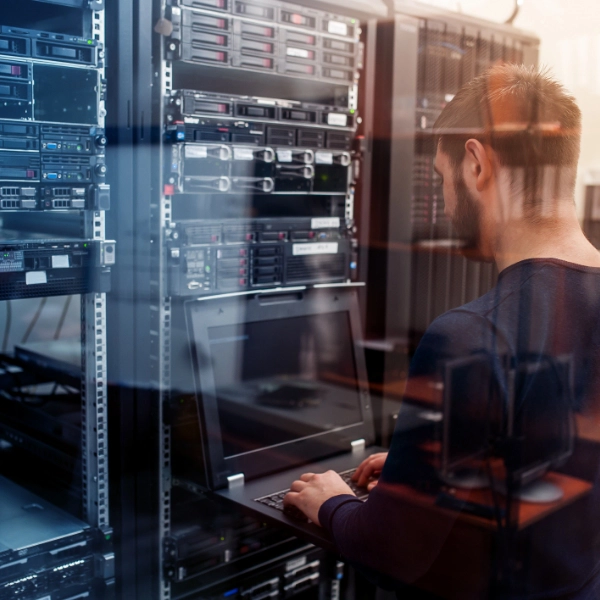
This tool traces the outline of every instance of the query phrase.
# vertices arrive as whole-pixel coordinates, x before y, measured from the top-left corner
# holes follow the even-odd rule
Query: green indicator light
[[[89,245],[86,243],[84,243],[84,247],[87,247]]]
[[[350,109],[350,113],[353,114],[355,113],[355,109]]]
[[[210,266],[207,265],[205,268],[206,273],[210,273],[211,269]]]
[[[109,541],[111,539],[111,535],[106,535],[105,538],[105,540]]]
[[[351,21],[352,24],[355,24],[356,22],[355,18],[354,20],[353,18]]]
[[[89,45],[93,45],[93,40],[87,40],[87,44]]]
[[[221,541],[225,541],[225,537],[221,537],[220,539]]]

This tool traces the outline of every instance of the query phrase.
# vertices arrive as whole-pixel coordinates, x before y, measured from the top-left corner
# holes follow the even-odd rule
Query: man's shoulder
[[[519,290],[513,285],[503,285],[499,282],[496,286],[481,296],[461,306],[451,309],[437,317],[428,328],[427,332],[449,333],[457,329],[462,332],[467,327],[492,327],[492,323],[498,320],[498,316],[513,312],[516,308],[514,304],[516,294]]]
[[[441,362],[455,358],[468,356],[474,353],[491,351],[498,348],[498,342],[495,329],[486,315],[465,305],[465,306],[450,310],[436,318],[427,329],[417,348],[411,364],[411,374],[416,375],[434,372]]]

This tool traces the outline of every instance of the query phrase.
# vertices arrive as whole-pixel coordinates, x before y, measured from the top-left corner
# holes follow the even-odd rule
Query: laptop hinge
[[[237,474],[231,475],[227,477],[228,484],[228,488],[230,489],[242,486],[244,485],[244,475],[243,473],[239,473]]]
[[[362,451],[366,448],[366,443],[365,439],[359,439],[351,442],[352,451],[355,452]]]

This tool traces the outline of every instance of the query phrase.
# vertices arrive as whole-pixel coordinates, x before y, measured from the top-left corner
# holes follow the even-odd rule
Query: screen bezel
[[[473,453],[464,455],[460,458],[452,458],[450,447],[453,443],[451,427],[451,412],[456,409],[452,402],[456,400],[452,394],[452,378],[457,369],[462,369],[469,366],[475,368],[479,365],[485,365],[489,370],[490,378],[494,375],[491,367],[490,356],[485,353],[476,353],[469,356],[447,361],[444,365],[444,389],[443,412],[442,462],[441,472],[444,477],[450,476],[457,469],[483,457],[486,453],[487,448],[483,447]],[[489,383],[488,414],[488,428],[490,424],[492,405],[492,384],[490,379]]]
[[[186,303],[186,317],[194,376],[196,398],[204,448],[209,468],[209,484],[212,489],[219,489],[227,486],[229,476],[241,474],[248,480],[317,460],[336,453],[352,450],[351,442],[362,438],[368,445],[374,441],[374,428],[364,355],[360,345],[362,335],[361,330],[356,290],[332,289],[315,289],[298,292],[289,292],[282,290],[278,293],[241,295],[193,300]],[[307,316],[334,312],[347,312],[349,319],[362,421],[339,430],[323,432],[322,434],[292,441],[277,447],[278,460],[271,455],[267,465],[265,458],[270,448],[260,449],[230,457],[224,455],[213,370],[210,363],[209,330],[215,327],[245,323]]]
[[[519,377],[528,376],[545,371],[550,371],[555,375],[561,376],[561,369],[564,378],[562,382],[568,395],[565,412],[566,420],[564,424],[566,434],[561,440],[562,446],[546,456],[510,469],[508,475],[514,484],[524,486],[541,477],[552,469],[560,467],[573,453],[576,434],[575,425],[573,390],[574,385],[572,357],[568,355],[559,355],[554,357],[548,356],[541,357],[536,361],[519,363],[513,373],[516,382]],[[507,423],[507,434],[509,438],[514,438],[517,418],[517,405],[516,389],[514,389],[509,400]]]

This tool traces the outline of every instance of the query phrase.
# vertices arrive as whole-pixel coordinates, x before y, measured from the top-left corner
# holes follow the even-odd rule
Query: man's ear
[[[468,139],[465,144],[465,164],[466,174],[474,183],[477,190],[481,192],[488,184],[493,174],[492,164],[485,147],[477,139]]]

